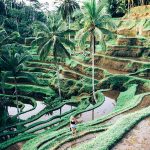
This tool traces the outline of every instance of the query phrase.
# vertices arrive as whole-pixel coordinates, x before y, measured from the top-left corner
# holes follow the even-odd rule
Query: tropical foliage
[[[80,6],[79,5],[75,0],[64,0],[60,6],[59,5],[58,11],[62,16],[63,20],[67,21],[68,22],[68,26],[70,30],[70,26],[72,15],[75,11],[79,11]],[[70,33],[69,35],[69,41],[70,39]]]
[[[96,51],[96,43],[98,40],[104,50],[106,48],[104,35],[107,34],[112,35],[112,34],[108,28],[111,29],[115,26],[114,25],[111,21],[111,16],[104,11],[103,10],[106,3],[101,3],[103,4],[99,5],[96,3],[96,0],[92,0],[89,2],[85,2],[83,6],[83,16],[84,28],[83,28],[77,33],[76,38],[78,41],[80,47],[84,47],[86,43],[87,39],[88,40],[90,41],[90,45],[92,60],[92,77],[93,93],[93,97],[94,101],[96,101],[95,92],[94,74],[94,55]]]
[[[45,24],[41,22],[37,22],[34,26],[34,31],[36,35],[36,39],[32,42],[33,45],[37,45],[38,47],[38,51],[37,51],[40,56],[41,59],[44,60],[46,59],[48,55],[53,55],[56,66],[57,71],[58,83],[59,95],[61,99],[60,81],[59,76],[59,69],[58,62],[59,58],[71,57],[70,56],[70,54],[68,50],[69,49],[73,50],[74,48],[74,43],[67,39],[65,36],[69,33],[64,24],[59,14],[54,14],[49,16],[49,21],[48,19],[47,24]]]
[[[124,135],[142,120],[150,115],[149,99],[150,93],[150,64],[149,60],[150,56],[149,39],[149,25],[148,10],[149,6],[143,6],[132,8],[139,5],[148,4],[149,0],[142,0],[138,1],[132,0],[85,0],[83,3],[78,0],[52,0],[47,3],[41,3],[37,0],[0,0],[0,150],[14,147],[16,143],[20,143],[27,142],[20,148],[23,150],[41,150],[68,149],[65,146],[76,140],[83,139],[87,136],[95,134],[97,138],[87,144],[76,145],[76,150],[91,149],[112,149]],[[78,135],[73,137],[68,126],[73,115],[79,120],[77,127]],[[50,10],[49,3],[53,3],[54,10]],[[127,19],[130,17],[135,19]]]
[[[30,79],[32,81],[36,81],[36,80],[33,75],[32,75],[29,73],[23,71],[23,68],[25,64],[24,63],[30,58],[29,55],[22,54],[16,53],[14,52],[16,51],[11,51],[10,53],[6,54],[5,53],[1,55],[0,60],[0,65],[2,70],[6,72],[5,73],[3,76],[3,82],[5,82],[5,81],[8,77],[12,77],[14,78],[15,90],[14,92],[16,96],[16,101],[18,116],[19,114],[19,107],[18,98],[17,81],[17,77],[22,77]],[[19,116],[18,117],[19,119]]]

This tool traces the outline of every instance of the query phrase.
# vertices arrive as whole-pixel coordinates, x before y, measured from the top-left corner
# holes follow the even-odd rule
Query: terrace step
[[[150,51],[150,48],[139,46],[135,46],[119,45],[111,45],[113,46],[108,46],[106,54],[111,55],[109,56],[124,57],[140,57],[145,53],[147,53],[147,51]]]
[[[130,37],[120,37],[117,41],[117,45],[122,45],[131,46],[135,45],[136,46],[144,46],[145,45],[146,39],[142,38]]]
[[[68,78],[74,79],[77,80],[84,78],[91,79],[91,76],[90,75],[86,75],[81,73],[78,73],[72,70],[62,70],[61,73],[63,77]],[[97,77],[96,75],[95,80],[97,80],[101,79],[98,75]]]
[[[150,66],[150,62],[148,61],[142,62],[144,61],[140,61],[137,59],[132,60],[132,59],[118,57],[118,58],[111,56],[99,55],[95,55],[95,63],[97,66],[98,64],[100,68],[101,67],[105,68],[105,66],[108,68],[114,69],[119,71],[128,72],[134,72],[142,68],[149,68]]]
[[[97,61],[97,59],[95,59],[95,67],[105,71],[105,70],[109,72],[107,73],[114,74],[128,74],[128,72],[122,71],[120,71],[116,69],[112,68],[108,66],[103,65],[103,63],[99,64]],[[91,64],[87,63],[89,64],[86,63],[85,65],[85,62],[79,61],[76,59],[73,60],[77,61],[82,64],[86,66],[88,66]],[[97,56],[96,55],[96,57],[97,57]]]

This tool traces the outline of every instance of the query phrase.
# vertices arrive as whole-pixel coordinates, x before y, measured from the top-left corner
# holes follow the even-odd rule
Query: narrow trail
[[[150,137],[150,117],[142,121],[138,124],[118,143],[113,149],[114,150],[149,150],[150,148],[150,139],[149,141]]]
[[[78,139],[73,141],[69,143],[64,144],[63,146],[57,149],[58,150],[70,150],[78,145],[84,143],[82,142],[86,142],[95,138],[98,133],[93,133],[95,134],[89,134],[79,138]]]
[[[134,127],[113,149],[114,150],[149,150],[150,145],[149,141],[150,137],[150,117],[143,120]],[[94,140],[95,137],[101,133],[92,133],[94,134],[89,134],[79,138],[70,142],[68,142],[63,145],[59,148],[56,150],[71,150],[71,149],[76,147],[91,140]],[[150,101],[149,100],[150,96],[145,96],[142,102],[136,107],[132,109],[127,112],[125,112],[114,117],[100,124],[112,123],[113,124],[120,118],[124,115],[130,113],[135,112],[135,111],[146,107],[150,105]],[[83,133],[79,133],[77,134],[81,134]]]
[[[15,144],[5,150],[21,150],[22,147],[25,142],[21,142],[16,144]]]

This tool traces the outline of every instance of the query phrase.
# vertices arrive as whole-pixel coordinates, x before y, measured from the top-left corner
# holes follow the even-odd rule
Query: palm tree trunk
[[[4,79],[2,74],[1,76],[2,79],[1,84],[2,93],[4,96],[4,101],[5,99],[5,93],[6,95],[4,87],[5,84]],[[7,116],[8,114],[8,107],[7,106],[4,107],[6,111]]]
[[[70,31],[70,16],[69,14],[68,21],[69,29]],[[69,34],[69,41],[70,39],[70,32]]]
[[[2,93],[5,94],[4,84],[3,86],[4,83],[1,83],[1,85]]]
[[[17,32],[19,32],[18,21],[16,17],[16,20]]]
[[[35,19],[35,13],[33,7],[32,9],[32,21],[36,20]]]
[[[62,107],[60,107],[60,118],[61,120],[62,108]]]
[[[4,126],[6,124],[6,120],[7,120],[9,114],[8,113],[8,109],[7,105],[3,105],[5,106],[0,106],[1,110],[2,118],[4,118],[3,120],[4,122]],[[1,84],[2,94],[4,94],[4,102],[6,100],[5,97],[5,90],[2,84],[4,83]]]
[[[11,6],[10,7],[12,11],[12,7],[13,3],[12,5],[13,1],[12,0],[10,4]]]
[[[19,108],[18,95],[17,85],[17,81],[16,77],[14,78],[15,84],[15,92],[17,104],[17,116],[20,121],[19,116]]]
[[[91,44],[92,58],[92,87],[93,97],[93,101],[96,101],[95,91],[95,87],[94,80],[95,79],[94,74],[95,70],[94,69],[94,60],[95,46],[95,37],[92,31],[91,34]]]
[[[4,83],[1,83],[1,86],[2,92],[4,96],[4,101],[5,99],[5,94]],[[7,105],[4,107],[7,115],[8,117],[8,109]]]
[[[57,81],[58,86],[58,90],[60,99],[62,98],[61,94],[60,81],[59,70],[59,66],[56,62],[56,69],[58,70],[56,70],[58,82]]]
[[[129,13],[130,5],[130,1],[128,0],[128,19],[129,17]]]
[[[92,120],[94,120],[94,109],[92,109]]]
[[[5,9],[6,17],[7,15],[7,11],[6,0],[2,1],[4,2]]]

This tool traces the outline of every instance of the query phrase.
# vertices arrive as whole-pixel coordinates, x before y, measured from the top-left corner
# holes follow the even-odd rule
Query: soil
[[[112,91],[107,91],[102,93],[107,97],[111,98],[115,100],[117,100],[118,95],[119,97],[120,92],[115,90],[110,90]]]
[[[16,144],[15,144],[6,149],[7,150],[21,150],[22,147],[25,142],[21,142]]]
[[[132,130],[112,149],[115,150],[150,150],[150,117],[142,121]]]
[[[78,139],[71,142],[65,144],[61,147],[56,150],[71,150],[71,149],[76,147],[77,145],[82,144],[83,144],[83,143],[95,138],[98,133],[94,133],[96,134],[89,134],[83,137],[79,138]]]

